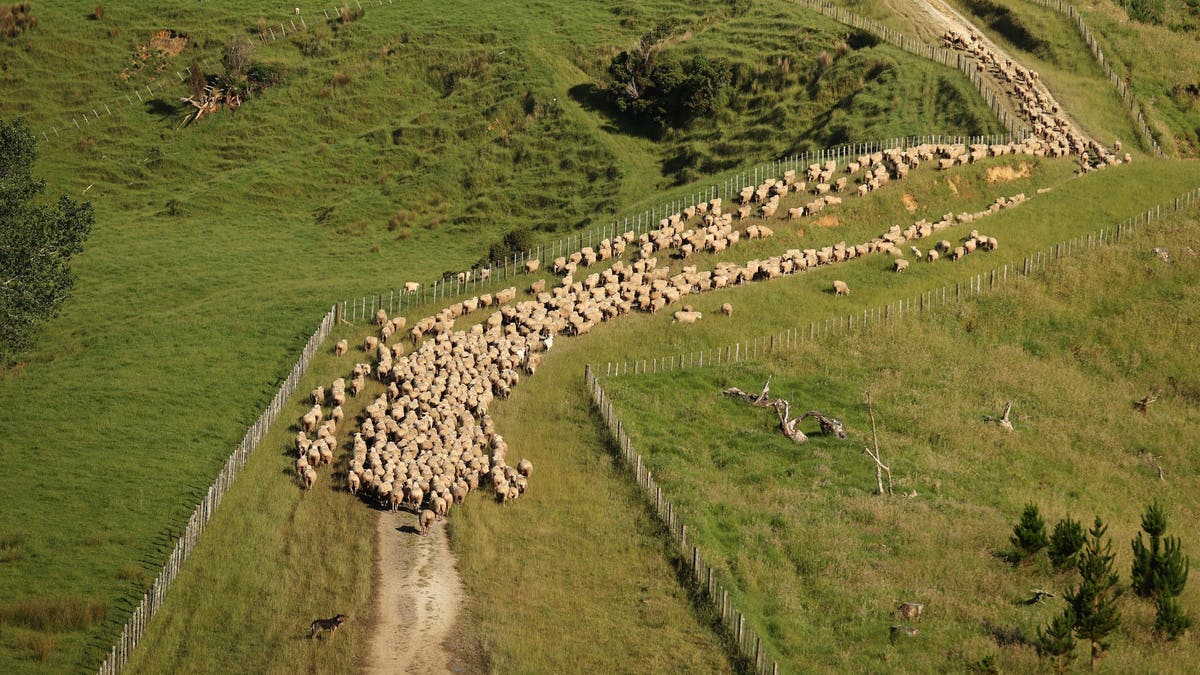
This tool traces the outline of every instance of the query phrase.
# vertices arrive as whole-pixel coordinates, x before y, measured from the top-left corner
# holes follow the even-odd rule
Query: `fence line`
[[[745,614],[736,606],[727,587],[717,578],[717,574],[689,535],[687,527],[671,501],[654,479],[640,454],[636,452],[623,424],[618,420],[613,406],[600,384],[590,365],[585,367],[585,382],[594,403],[619,446],[621,455],[629,466],[637,483],[645,493],[655,512],[679,551],[692,583],[719,614],[721,625],[735,644],[738,655],[746,659],[756,673],[763,675],[778,675],[780,668],[778,662],[770,655],[764,642],[750,625]]]
[[[1026,256],[1020,264],[1006,264],[957,283],[921,293],[917,296],[836,318],[829,318],[768,335],[748,339],[726,346],[672,355],[604,363],[603,373],[606,377],[675,371],[679,369],[735,363],[777,350],[793,348],[805,339],[810,341],[855,330],[865,330],[869,326],[902,318],[915,312],[921,314],[1008,283],[1010,273],[1014,278],[1045,270],[1049,262],[1120,240],[1139,227],[1158,222],[1163,216],[1200,202],[1200,189],[1195,189],[1116,224],[1060,242]]]
[[[526,263],[535,259],[542,269],[557,257],[566,256],[585,247],[597,246],[605,239],[615,239],[627,231],[639,236],[658,227],[661,220],[690,206],[716,198],[728,200],[737,196],[745,186],[755,186],[772,177],[779,178],[789,169],[801,173],[808,165],[832,160],[840,163],[892,148],[905,149],[925,144],[1005,144],[1019,139],[1007,134],[970,136],[932,135],[912,136],[835,146],[766,162],[719,179],[687,196],[666,201],[661,205],[589,230],[571,234],[563,238],[510,256],[489,266],[490,281],[481,281],[480,267],[465,271],[467,278],[464,282],[453,276],[422,285],[416,293],[407,293],[400,289],[383,290],[339,302],[339,319],[351,323],[372,319],[378,309],[384,309],[390,315],[407,311],[424,305],[494,290],[523,272]]]
[[[994,89],[990,81],[979,72],[975,61],[954,51],[928,45],[917,39],[906,35],[879,22],[848,11],[825,0],[791,0],[796,3],[826,15],[840,22],[874,34],[890,44],[916,55],[959,70],[974,84],[997,117],[1013,136],[1024,137],[1032,131],[1025,119],[1013,114],[1000,103],[1005,97]]]
[[[264,411],[249,429],[238,446],[227,459],[220,472],[193,513],[158,575],[126,623],[116,644],[112,647],[98,671],[100,675],[114,675],[122,671],[143,635],[149,621],[163,602],[170,587],[225,494],[232,485],[251,454],[264,437],[305,374],[311,360],[336,323],[336,311],[332,307],[323,318],[306,344],[288,376]]]
[[[1166,156],[1164,152],[1154,138],[1141,108],[1129,87],[1111,67],[1094,35],[1075,6],[1063,0],[1031,0],[1031,2],[1053,9],[1073,20],[1077,30],[1088,46],[1094,58],[1101,67],[1108,79],[1122,99],[1126,110],[1146,144],[1159,156]]]

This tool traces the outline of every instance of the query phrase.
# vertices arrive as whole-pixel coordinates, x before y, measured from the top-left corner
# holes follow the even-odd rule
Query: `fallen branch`
[[[790,418],[790,403],[782,399],[778,399],[774,405],[780,420],[780,425],[782,433],[795,442],[799,444],[806,442],[808,438],[797,426],[800,420],[795,418]]]
[[[1010,401],[1006,403],[1005,411],[1002,416],[998,419],[989,415],[984,415],[984,422],[995,422],[1004,429],[1010,432],[1015,431],[1010,419],[1010,415],[1012,406],[1012,402]]]
[[[1148,410],[1150,405],[1158,400],[1158,396],[1152,393],[1133,403],[1135,409],[1142,413],[1143,415],[1148,414]]]

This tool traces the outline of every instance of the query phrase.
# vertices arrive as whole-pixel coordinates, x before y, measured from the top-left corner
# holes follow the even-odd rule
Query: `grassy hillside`
[[[337,298],[472,265],[503,234],[519,226],[559,234],[662,199],[658,187],[692,177],[705,163],[744,164],[842,137],[809,118],[844,116],[840,133],[881,135],[928,132],[928,101],[898,92],[936,91],[942,132],[984,133],[994,128],[959,76],[869,44],[839,55],[846,30],[792,8],[757,3],[749,15],[726,21],[726,3],[655,2],[632,8],[578,3],[548,7],[511,2],[376,7],[346,26],[306,13],[308,33],[262,44],[261,28],[293,20],[287,8],[260,0],[246,3],[121,3],[94,19],[94,2],[33,3],[39,25],[15,39],[0,39],[1,117],[24,116],[35,131],[48,133],[36,172],[49,180],[48,191],[92,199],[98,216],[94,232],[75,266],[81,280],[62,317],[48,326],[36,350],[1,371],[0,424],[9,469],[3,477],[0,669],[53,672],[94,663],[116,634],[220,464],[274,392],[321,313]],[[609,56],[665,18],[694,28],[694,40],[677,49],[720,49],[743,65],[749,100],[717,122],[731,140],[718,148],[706,124],[664,143],[620,131],[611,118],[571,92],[597,81]],[[180,129],[185,88],[174,73],[195,62],[219,73],[223,47],[236,34],[255,40],[254,59],[278,67],[283,80],[237,109]],[[836,56],[822,83],[797,74],[753,84],[784,49],[800,73],[826,52]],[[178,57],[159,56],[147,43],[164,27],[191,39]],[[858,113],[832,112],[846,97],[875,102]],[[745,47],[759,24],[771,40],[761,51]],[[693,160],[671,162],[685,146],[700,148]],[[74,618],[47,627],[44,617],[66,612]],[[885,106],[899,113],[877,128]],[[775,26],[804,34],[795,43]]]
[[[1159,24],[1130,20],[1129,13],[1110,0],[1083,0],[1075,3],[1092,29],[1100,38],[1102,48],[1117,72],[1131,85],[1165,151],[1172,156],[1196,157],[1200,152],[1200,75],[1200,53],[1196,48],[1194,25],[1200,16],[1200,6],[1188,1],[1172,0],[1143,4],[1161,7],[1163,22]]]
[[[964,671],[991,662],[1002,671],[1030,672],[1038,667],[1035,651],[1022,642],[1062,609],[1061,599],[1027,607],[1030,587],[1061,592],[1078,578],[1052,570],[1044,556],[1028,568],[1003,562],[1012,528],[1026,502],[1040,505],[1049,529],[1067,514],[1090,524],[1095,514],[1107,521],[1123,585],[1128,585],[1130,550],[1144,507],[1155,499],[1165,505],[1172,529],[1194,559],[1200,549],[1191,526],[1197,517],[1197,458],[1177,442],[1200,433],[1199,386],[1189,347],[1197,342],[1196,289],[1200,280],[1200,213],[1195,211],[1151,228],[1120,244],[1052,265],[1045,273],[934,313],[808,344],[758,361],[654,375],[611,378],[604,383],[641,453],[711,562],[739,589],[737,602],[790,670],[862,671],[889,668],[918,672]],[[1153,605],[1128,593],[1119,603],[1124,621],[1102,666],[1108,672],[1177,672],[1197,657],[1194,639],[1165,644],[1153,634]],[[772,394],[791,400],[794,412],[816,408],[844,419],[851,439],[818,436],[799,447],[779,434],[774,413],[720,396],[731,385],[754,391],[770,376]],[[871,441],[865,391],[873,398],[883,456],[895,476],[895,497],[875,497],[874,465],[861,449]],[[904,600],[926,603],[918,637],[888,644],[895,607]],[[998,415],[1008,400],[1014,402],[1015,435],[983,422],[983,415]],[[1130,405],[1148,392],[1159,392],[1160,400],[1143,416]],[[1194,616],[1200,609],[1200,592],[1191,586],[1181,600]],[[1149,252],[1155,245],[1171,249],[1174,264],[1165,265]],[[815,422],[802,428],[816,435]]]

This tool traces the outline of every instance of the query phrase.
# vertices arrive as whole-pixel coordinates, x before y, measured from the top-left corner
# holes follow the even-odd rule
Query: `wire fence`
[[[911,53],[961,71],[979,91],[992,110],[1013,136],[1024,137],[1032,131],[1028,123],[1002,104],[1006,97],[995,89],[990,80],[980,73],[976,61],[960,53],[926,44],[920,40],[906,35],[879,22],[854,13],[823,0],[791,0],[796,3],[826,15],[840,22],[871,33],[891,44]]]
[[[715,199],[731,200],[745,187],[756,186],[769,179],[782,177],[786,171],[803,172],[809,165],[835,161],[839,164],[889,149],[904,149],[929,144],[973,145],[978,144],[995,145],[1016,142],[1021,139],[1007,134],[968,136],[940,135],[912,136],[836,146],[765,162],[723,177],[688,195],[667,200],[661,205],[583,232],[577,233],[508,257],[489,266],[464,271],[461,276],[450,276],[428,283],[417,282],[418,290],[406,292],[403,287],[376,292],[339,302],[339,319],[351,323],[371,320],[378,309],[384,309],[389,315],[411,311],[422,306],[494,290],[509,284],[513,277],[524,273],[526,264],[535,260],[541,270],[556,258],[567,256],[584,248],[597,246],[605,239],[612,241],[629,231],[639,236],[659,227],[661,220],[695,205]]]
[[[673,504],[654,479],[639,453],[635,449],[611,402],[603,390],[590,365],[585,367],[585,382],[594,403],[617,442],[621,455],[632,471],[634,478],[653,506],[656,515],[665,527],[671,540],[678,548],[692,584],[720,615],[720,623],[736,646],[737,654],[751,665],[754,672],[763,675],[778,675],[780,669],[777,661],[769,653],[763,640],[749,624],[745,614],[734,604],[728,589],[718,578],[714,568],[709,564],[699,548],[689,536],[688,530]]]
[[[1010,277],[1025,276],[1044,270],[1049,262],[1121,240],[1138,228],[1158,222],[1163,216],[1200,202],[1200,189],[1195,189],[1114,225],[1055,244],[1031,254],[1018,264],[1005,264],[987,272],[974,275],[961,282],[924,292],[919,295],[840,317],[832,317],[772,334],[749,339],[725,346],[671,355],[606,363],[595,368],[607,377],[674,371],[678,369],[720,365],[754,359],[777,350],[795,348],[802,340],[814,341],[825,337],[866,329],[871,326],[925,313],[996,288],[1008,282]]]
[[[1062,0],[1030,0],[1036,3],[1055,10],[1069,17],[1088,46],[1093,56],[1121,98],[1127,111],[1146,145],[1158,156],[1166,156],[1154,137],[1141,108],[1129,86],[1111,67],[1094,35],[1083,19],[1082,15],[1073,5]]]
[[[262,414],[248,430],[239,445],[227,459],[222,469],[191,516],[160,572],[125,624],[118,641],[112,647],[98,670],[100,675],[114,675],[121,672],[139,643],[150,620],[163,602],[169,589],[225,494],[232,485],[251,454],[266,435],[287,401],[305,374],[311,360],[336,323],[336,311],[332,307],[323,318],[306,344],[288,376]]]

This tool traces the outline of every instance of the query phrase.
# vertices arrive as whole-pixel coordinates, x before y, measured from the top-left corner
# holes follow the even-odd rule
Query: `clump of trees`
[[[1039,627],[1033,643],[1040,657],[1049,659],[1057,673],[1066,672],[1076,655],[1077,642],[1089,643],[1093,670],[1109,647],[1109,636],[1121,626],[1121,616],[1117,602],[1124,592],[1115,568],[1115,558],[1105,524],[1097,517],[1092,528],[1085,532],[1080,523],[1068,517],[1058,522],[1049,538],[1045,536],[1044,523],[1035,505],[1027,504],[1009,542],[1014,546],[1013,561],[1029,565],[1044,548],[1055,571],[1062,572],[1075,568],[1080,581],[1063,592],[1067,607],[1044,627]],[[1177,599],[1186,584],[1191,561],[1183,555],[1179,538],[1166,536],[1167,520],[1161,507],[1155,502],[1146,509],[1142,519],[1142,531],[1132,542],[1133,561],[1131,567],[1130,586],[1136,595],[1154,602],[1157,610],[1153,629],[1166,640],[1176,640],[1192,626],[1193,620],[1182,608]],[[1032,603],[1052,594],[1039,590]]]
[[[701,54],[683,60],[665,52],[676,32],[676,25],[667,23],[643,34],[634,48],[620,53],[613,58],[608,69],[609,81],[607,92],[616,109],[651,132],[660,133],[668,129],[687,127],[697,120],[713,116],[725,106],[731,79],[731,66],[726,59],[710,59]]]
[[[0,118],[0,363],[8,362],[18,353],[29,347],[41,323],[57,315],[73,288],[76,278],[70,267],[71,258],[81,251],[94,223],[94,214],[90,202],[78,202],[64,195],[51,205],[35,201],[45,190],[45,181],[33,178],[32,169],[37,157],[36,138],[20,118],[9,124]]]

